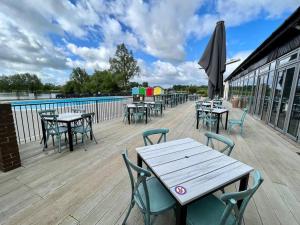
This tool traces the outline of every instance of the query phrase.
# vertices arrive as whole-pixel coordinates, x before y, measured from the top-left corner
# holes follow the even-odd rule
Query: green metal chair
[[[226,145],[225,146],[224,148],[219,150],[220,152],[229,156],[230,156],[231,153],[235,145],[235,143],[230,139],[226,137],[225,136],[210,132],[206,132],[205,135],[207,138],[206,146],[210,146],[214,149],[215,149],[214,145],[213,140],[215,140],[219,142],[221,142]]]
[[[64,133],[66,138],[67,128],[63,126],[59,126],[57,121],[58,115],[54,115],[40,114],[42,121],[44,124],[45,129],[46,133],[46,140],[43,149],[44,152],[46,145],[50,136],[52,136],[52,140],[54,136],[55,136],[58,141],[58,152],[61,152],[61,137]]]
[[[88,140],[88,134],[89,132],[92,137],[92,138],[97,145],[97,141],[94,135],[92,127],[92,124],[94,120],[95,113],[86,113],[81,115],[82,119],[81,121],[81,125],[79,125],[73,128],[72,131],[74,135],[81,134],[82,136],[82,142],[84,143],[84,147],[85,151],[87,150],[86,145],[86,143],[85,136]]]
[[[122,224],[125,225],[131,211],[136,203],[143,215],[145,225],[149,225],[153,223],[151,223],[151,216],[156,216],[161,214],[175,207],[176,202],[168,192],[162,185],[155,177],[151,177],[151,173],[147,170],[137,166],[129,160],[127,149],[122,155],[129,174],[131,185],[131,198],[129,208]],[[136,172],[138,175],[136,180],[132,172]]]
[[[230,135],[231,129],[235,126],[239,126],[240,128],[240,134],[243,135],[244,125],[245,118],[247,114],[248,110],[249,109],[245,108],[243,110],[243,115],[242,113],[241,119],[237,120],[234,119],[228,120],[228,132]]]
[[[187,221],[186,221],[188,225],[239,225],[242,223],[243,215],[250,200],[261,184],[262,184],[263,180],[259,171],[255,171],[252,175],[253,179],[253,183],[252,187],[244,191],[238,192],[228,193],[222,194],[219,199],[213,195],[210,195],[188,206],[187,213]],[[242,202],[238,209],[237,202],[241,200]]]
[[[151,141],[150,136],[154,135],[161,134],[156,144],[159,144],[162,140],[162,138],[164,142],[166,142],[166,138],[167,134],[169,131],[169,129],[165,128],[158,128],[160,129],[156,129],[148,130],[143,132],[143,138],[145,146],[149,145],[153,145],[154,144],[152,140]]]

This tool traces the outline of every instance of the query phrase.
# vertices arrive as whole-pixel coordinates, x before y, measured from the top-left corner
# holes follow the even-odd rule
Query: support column
[[[11,106],[9,103],[3,103],[5,104],[0,104],[0,170],[4,171],[5,172],[12,170],[21,166],[21,163],[17,141],[15,129],[13,116]]]

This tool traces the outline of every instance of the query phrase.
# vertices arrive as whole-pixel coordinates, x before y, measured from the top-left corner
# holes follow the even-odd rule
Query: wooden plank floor
[[[119,119],[104,122],[95,126],[95,135],[98,140],[99,144],[89,143],[88,151],[84,151],[82,145],[78,145],[72,153],[66,150],[60,154],[52,150],[42,153],[40,143],[32,143],[21,146],[23,167],[7,173],[0,173],[0,224],[7,224],[26,225],[61,224],[65,225],[76,224],[121,224],[129,202],[130,194],[130,186],[127,172],[121,158],[121,153],[126,147],[129,151],[130,158],[135,161],[136,157],[135,148],[143,145],[141,134],[143,130],[152,128],[165,127],[170,128],[168,140],[190,137],[204,143],[205,139],[203,134],[206,130],[202,128],[200,132],[195,129],[194,104],[191,102],[166,110],[163,117],[154,118],[149,124],[126,125]],[[246,119],[245,134],[244,138],[234,132],[230,137],[237,143],[232,156],[244,162],[261,171],[265,180],[263,184],[250,203],[245,214],[244,221],[246,225],[300,225],[300,156],[295,153],[300,149],[295,143],[288,141],[260,122],[248,116]],[[157,218],[156,225],[168,225],[175,224],[173,211]],[[128,220],[128,224],[136,225],[143,224],[143,219],[137,208],[134,208]],[[231,109],[229,118],[239,118],[241,114],[240,109]],[[236,189],[234,184],[226,189],[227,191]]]

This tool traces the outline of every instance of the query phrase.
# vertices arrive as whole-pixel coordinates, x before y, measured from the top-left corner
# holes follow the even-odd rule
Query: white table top
[[[131,103],[126,105],[128,106],[126,107],[131,108],[136,108],[137,106],[138,105],[134,104]],[[146,103],[144,106],[145,107],[147,107]],[[138,106],[140,107],[141,107],[143,106]]]
[[[228,109],[224,108],[213,108],[212,113],[214,113],[221,114],[230,111]],[[203,109],[200,108],[196,110],[201,111],[210,112],[210,109],[205,108]]]
[[[153,172],[178,201],[181,205],[185,205],[194,200],[219,189],[225,185],[243,177],[251,172],[253,168],[237,160],[227,156],[217,151],[190,138],[186,138],[138,148],[136,150],[145,163],[151,168]]]
[[[60,113],[57,119],[59,121],[67,121],[65,122],[72,121],[78,119],[80,119],[82,114],[80,113],[62,113],[61,115]]]

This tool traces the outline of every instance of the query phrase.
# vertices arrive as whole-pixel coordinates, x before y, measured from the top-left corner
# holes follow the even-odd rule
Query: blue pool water
[[[126,97],[112,96],[109,96],[105,97],[93,97],[77,98],[57,99],[37,100],[16,101],[11,101],[11,105],[17,110],[21,110],[27,108],[31,108],[36,109],[34,108],[41,109],[51,108],[64,107],[69,107],[81,105],[91,104],[95,104],[96,102],[100,103],[111,102],[115,102],[124,101],[128,98]]]

